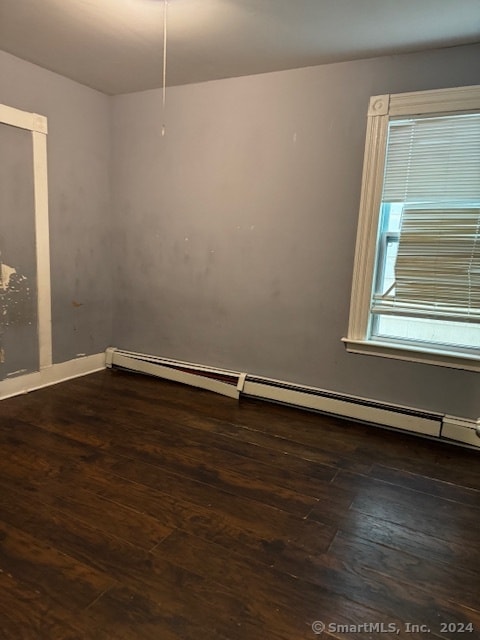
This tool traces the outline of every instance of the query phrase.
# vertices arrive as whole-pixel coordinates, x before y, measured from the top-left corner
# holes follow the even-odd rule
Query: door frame
[[[51,307],[50,254],[49,229],[48,194],[47,153],[47,137],[48,129],[46,117],[0,104],[0,123],[26,130],[31,132],[32,137],[34,196],[35,235],[37,278],[37,306],[39,357],[39,366],[41,370],[52,366],[52,330]]]

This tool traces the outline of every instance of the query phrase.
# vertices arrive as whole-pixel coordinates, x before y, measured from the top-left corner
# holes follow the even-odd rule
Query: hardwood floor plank
[[[111,427],[112,413],[104,408],[105,416],[102,424],[98,415],[94,421],[96,433],[100,427],[104,436],[101,447],[123,456],[141,456],[145,461],[160,465],[179,464],[210,465],[214,468],[226,471],[234,469],[236,474],[241,474],[249,478],[253,477],[278,487],[300,492],[305,495],[315,497],[317,487],[321,487],[334,476],[336,469],[325,465],[276,452],[267,453],[263,447],[250,445],[239,451],[229,438],[210,440],[194,428],[182,433],[180,425],[173,426],[165,421],[152,418],[137,417],[137,421],[142,425],[138,429],[132,421],[132,411],[128,409],[129,420],[117,419],[115,427]],[[77,426],[70,422],[68,426],[68,435],[70,439],[76,439],[72,431],[81,433],[85,436],[84,422],[79,420]],[[42,424],[40,419],[31,418],[43,428],[50,429],[51,418]],[[23,424],[28,431],[27,423],[18,421],[19,427]],[[41,440],[42,435],[37,435],[36,440]],[[128,443],[126,443],[126,433],[128,433]],[[24,411],[23,419],[27,419]]]
[[[407,586],[413,584],[416,589],[420,589],[436,598],[480,611],[478,596],[478,591],[480,584],[479,575],[474,571],[459,568],[449,563],[441,563],[424,560],[416,555],[409,554],[378,545],[344,533],[339,533],[335,538],[327,554],[342,558],[343,562],[364,567],[387,576],[391,579]]]
[[[480,637],[480,613],[477,601],[480,554],[477,543],[480,485],[477,453],[298,409],[246,399],[239,402],[202,390],[119,371],[103,371],[0,403],[0,639],[4,640],[234,640],[363,639],[448,640]],[[473,624],[471,633],[448,631],[451,624]],[[319,636],[310,626],[323,620],[327,629]],[[426,624],[430,632],[407,627]]]
[[[154,465],[127,458],[122,458],[111,467],[111,472],[125,478],[199,504],[211,503],[212,493],[219,492],[223,494],[249,499],[259,503],[280,509],[288,513],[302,517],[306,516],[317,502],[317,497],[310,496],[288,489],[268,484],[264,479],[256,478],[247,478],[243,475],[225,469],[211,469],[197,465],[186,459],[183,464],[172,465],[176,472],[166,470],[166,465]]]
[[[89,612],[93,620],[99,620],[116,634],[122,640],[228,640],[238,638],[242,635],[223,636],[215,626],[215,621],[212,617],[208,629],[196,620],[194,612],[183,611],[176,605],[174,594],[170,594],[168,600],[150,598],[147,594],[136,591],[126,587],[119,587],[108,592],[92,606]]]
[[[129,414],[137,417],[139,422],[146,418],[157,422],[167,420],[176,425],[183,425],[198,430],[229,437],[247,443],[265,447],[270,450],[289,454],[326,466],[322,475],[332,474],[332,467],[348,468],[360,472],[367,472],[370,464],[360,464],[352,457],[342,455],[339,450],[352,451],[352,447],[337,427],[334,444],[328,446],[328,432],[322,431],[321,447],[318,438],[318,418],[316,417],[316,426],[310,429],[313,435],[303,443],[300,433],[295,441],[295,424],[290,424],[291,417],[288,413],[283,418],[287,421],[289,435],[284,437],[277,433],[267,433],[263,430],[269,425],[257,424],[263,404],[253,400],[243,400],[238,406],[242,412],[251,413],[251,417],[257,416],[257,420],[253,420],[253,425],[234,424],[223,419],[213,417],[193,407],[190,401],[177,402],[168,395],[162,396],[162,403],[150,403],[146,413],[145,406],[146,399],[153,400],[147,393],[143,393],[141,389],[125,387],[118,389],[115,384],[117,378],[113,377],[114,382],[108,389],[109,393],[114,395],[115,401],[109,405],[107,412],[118,418],[128,407]],[[93,415],[98,420],[98,412],[105,409],[104,403],[98,396],[97,388],[93,387],[87,402],[76,407],[76,415],[88,418]],[[208,392],[193,388],[192,392],[204,395],[208,400]],[[281,411],[303,413],[289,407],[281,407]],[[175,393],[180,385],[166,382]],[[347,423],[354,429],[363,427],[353,423]],[[338,419],[329,418],[341,423]],[[323,416],[322,420],[328,419]]]
[[[367,541],[380,544],[387,547],[417,556],[427,561],[449,564],[470,570],[480,574],[480,558],[475,546],[456,543],[448,539],[443,539],[431,534],[425,534],[415,528],[411,529],[405,526],[350,509],[339,523],[339,531],[354,535]]]
[[[478,511],[468,506],[394,485],[368,477],[341,471],[334,480],[334,484],[357,493],[350,508],[378,518],[399,524],[426,534],[460,543],[475,544],[478,539],[476,528],[478,521]]]
[[[468,625],[472,624],[475,629],[480,629],[480,612],[434,597],[418,588],[411,582],[407,584],[396,581],[389,575],[374,571],[363,565],[356,559],[345,561],[342,556],[332,552],[316,557],[312,556],[299,564],[297,575],[302,575],[304,579],[320,586],[341,597],[381,612],[393,621],[400,620],[418,625],[426,624],[431,631],[431,637],[451,637],[441,632],[442,625],[451,623]]]
[[[10,576],[6,573],[0,572],[0,637],[4,640],[94,640],[113,640],[112,636],[104,630],[91,624],[87,624],[76,616],[72,616],[68,611],[38,590],[33,590],[26,584],[17,578]]]
[[[98,490],[98,495],[116,504],[122,504],[159,519],[169,528],[188,528],[196,533],[205,533],[209,531],[223,531],[242,532],[242,539],[248,536],[262,540],[277,540],[280,536],[305,547],[314,552],[324,548],[326,544],[331,538],[331,530],[320,523],[309,521],[302,517],[296,517],[286,512],[249,500],[245,500],[208,487],[202,498],[202,504],[187,501],[185,496],[181,498],[147,486],[118,477],[110,478],[97,476],[93,479]]]
[[[35,537],[1,521],[0,522],[0,563],[1,571],[11,577],[20,579],[30,585],[34,590],[39,588],[53,600],[74,613],[86,608],[105,591],[115,584],[115,580],[107,574],[94,569],[41,542]]]
[[[410,489],[455,502],[457,502],[480,510],[480,489],[469,488],[461,486],[442,480],[430,478],[422,474],[404,471],[376,464],[373,467],[369,475],[376,479],[408,489]]]
[[[114,535],[106,533],[59,509],[39,503],[36,499],[28,495],[15,493],[11,500],[3,499],[0,503],[0,516],[2,520],[11,522],[17,528],[84,564],[110,576],[117,582],[121,581],[125,570],[142,572],[148,570],[150,555],[143,548]]]
[[[104,460],[103,454],[92,459],[88,452],[82,456],[83,464],[65,465],[63,457],[57,458],[54,453],[46,452],[50,465],[46,474],[47,461],[24,445],[20,450],[25,456],[17,455],[13,465],[6,464],[0,471],[0,478],[8,485],[24,491],[35,492],[38,499],[64,510],[73,512],[93,525],[135,541],[149,549],[157,538],[144,536],[151,530],[153,536],[163,537],[168,534],[171,527],[191,526],[192,521],[195,525],[195,532],[207,535],[209,531],[229,531],[244,538],[250,536],[273,544],[280,534],[313,551],[322,550],[333,535],[329,529],[313,522],[309,522],[278,509],[220,491],[214,487],[199,484],[195,491],[179,491],[181,479],[175,484],[170,483],[170,493],[165,493],[165,488],[162,484],[162,472],[158,467],[154,467],[150,485],[158,485],[160,491],[99,470]],[[121,516],[128,521],[129,513],[125,513],[125,507],[141,513],[140,520],[150,525],[144,527],[138,540],[135,528],[132,532],[122,529]],[[121,507],[115,509],[113,520],[105,515],[113,503]],[[68,447],[66,453],[72,454],[69,459],[78,459]],[[38,458],[41,462],[41,471],[36,470]],[[27,467],[32,457],[35,464]],[[74,494],[68,487],[76,487]],[[44,450],[47,439],[43,438]],[[157,521],[152,523],[150,515]]]
[[[430,478],[455,484],[461,487],[476,489],[480,488],[480,471],[477,462],[479,452],[454,446],[444,442],[435,442],[435,446],[431,447],[431,441],[421,439],[411,434],[398,441],[393,440],[394,446],[377,449],[373,443],[367,442],[358,448],[356,454],[359,460],[366,460],[402,471],[418,473],[420,469],[422,474]],[[392,433],[393,438],[398,434]]]
[[[57,508],[73,515],[91,525],[106,532],[111,533],[139,545],[146,549],[150,549],[171,532],[171,528],[154,518],[144,514],[133,508],[118,504],[114,504],[90,491],[85,490],[81,485],[67,484],[58,480],[51,480],[45,482],[31,478],[24,478],[19,481],[12,482],[1,475],[4,471],[0,471],[0,494],[10,494],[14,491],[19,495],[34,495],[39,505]]]
[[[234,593],[245,594],[245,584],[251,584],[247,597],[256,603],[263,603],[263,607],[272,612],[278,611],[304,629],[302,637],[312,637],[311,625],[320,618],[326,624],[347,625],[371,622],[383,622],[386,628],[393,620],[387,619],[379,612],[362,606],[350,600],[331,594],[323,588],[273,568],[260,565],[247,556],[243,556],[234,550],[230,552],[215,545],[175,531],[154,550],[154,554],[160,554],[201,575],[209,576]],[[332,637],[345,637],[345,634],[333,633]],[[398,619],[396,623],[400,628],[401,624]]]
[[[80,520],[76,520],[58,509],[38,509],[38,504],[25,495],[21,507],[10,502],[0,503],[0,513],[2,517],[12,519],[18,526],[59,549],[63,553],[95,568],[96,571],[107,572],[117,582],[126,581],[130,584],[137,585],[137,592],[132,592],[132,597],[145,589],[144,575],[148,575],[147,582],[152,579],[148,572],[155,558],[147,552],[118,538],[106,534],[87,525]],[[113,601],[118,590],[108,588],[88,604],[85,618],[92,626],[108,626],[113,638],[136,638],[151,637],[150,633],[157,632],[157,637],[177,639],[185,636],[177,636],[165,620],[162,625],[158,619],[155,626],[145,635],[140,629],[143,623],[131,628],[124,621],[119,625],[120,611],[111,610],[104,603]],[[173,595],[180,586],[165,582],[164,587],[160,581],[161,590],[156,590],[156,597],[162,592],[165,599],[165,593]],[[64,596],[68,599],[69,593],[66,589]],[[79,638],[88,637],[80,634]],[[194,625],[196,633],[198,625]],[[163,610],[167,610],[165,604]]]

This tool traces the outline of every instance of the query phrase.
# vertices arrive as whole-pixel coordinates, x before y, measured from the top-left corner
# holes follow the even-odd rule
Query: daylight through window
[[[382,97],[371,102],[385,112],[379,115],[373,110],[370,117],[353,289],[351,316],[346,348],[351,350],[475,369],[480,365],[480,87]],[[405,114],[410,99],[414,115]],[[468,109],[476,100],[479,105]]]

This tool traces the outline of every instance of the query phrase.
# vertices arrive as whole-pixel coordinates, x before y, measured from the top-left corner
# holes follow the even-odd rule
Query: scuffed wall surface
[[[94,354],[102,351],[110,344],[111,324],[110,187],[110,102],[107,96],[0,51],[0,102],[16,108],[41,114],[48,118],[49,132],[47,142],[48,158],[51,265],[52,287],[53,363],[74,359],[78,354]],[[16,262],[4,260],[14,267]]]
[[[174,88],[167,91],[166,136],[161,136],[161,91],[114,97],[113,160],[115,313],[113,343],[122,348],[240,370],[333,390],[468,417],[480,416],[480,381],[474,373],[345,353],[341,338],[346,334],[360,191],[368,99],[372,95],[479,83],[480,46],[473,46],[324,66]]]

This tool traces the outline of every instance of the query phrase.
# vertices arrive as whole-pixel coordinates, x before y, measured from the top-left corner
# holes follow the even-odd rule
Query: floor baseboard
[[[40,370],[40,371],[5,379],[0,382],[0,400],[19,395],[68,380],[74,378],[86,375],[100,370],[105,369],[105,352],[82,357],[49,366]]]

